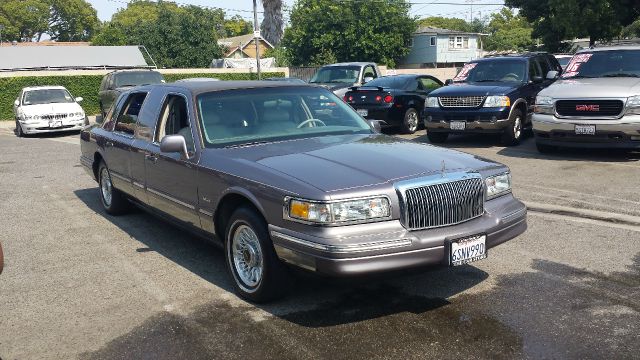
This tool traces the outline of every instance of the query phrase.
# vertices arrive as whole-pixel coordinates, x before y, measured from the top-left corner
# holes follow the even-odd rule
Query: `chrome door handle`
[[[155,164],[156,163],[158,159],[156,155],[150,154],[145,154],[145,159]]]

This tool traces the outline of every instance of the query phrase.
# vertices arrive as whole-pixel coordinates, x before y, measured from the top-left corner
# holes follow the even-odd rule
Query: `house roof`
[[[58,42],[52,41],[30,42],[14,42],[4,40],[0,46],[5,47],[11,47],[15,46],[22,47],[27,47],[50,46],[90,46],[90,42]]]
[[[461,31],[455,30],[445,29],[428,26],[423,26],[425,27],[419,27],[417,31],[414,33],[420,34],[424,33],[431,34],[460,34],[477,35],[481,35],[478,33]]]
[[[225,55],[225,57],[233,53],[239,49],[242,50],[248,45],[252,43],[254,39],[254,34],[247,34],[233,37],[225,38],[218,39],[218,45],[226,46],[228,50]],[[273,45],[263,38],[261,36],[259,39],[265,43],[269,48],[273,48]]]

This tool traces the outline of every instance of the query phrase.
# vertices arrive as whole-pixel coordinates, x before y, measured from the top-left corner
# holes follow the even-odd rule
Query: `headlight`
[[[626,114],[631,114],[640,115],[640,95],[636,95],[638,96],[633,96],[628,98],[627,105],[627,109]]]
[[[436,97],[427,97],[425,101],[425,107],[435,108],[439,107],[438,100],[438,98]]]
[[[508,172],[503,174],[490,177],[485,179],[487,199],[492,199],[505,194],[511,191],[511,176]]]
[[[553,105],[553,99],[552,97],[544,96],[537,96],[536,99],[534,107],[534,111],[535,113],[544,114],[550,114],[550,115],[554,114]]]
[[[288,202],[288,216],[291,218],[319,224],[335,224],[358,221],[366,221],[390,217],[390,204],[388,198],[384,197],[373,197],[362,199],[334,202],[326,202],[310,201],[298,199],[290,199]]]
[[[487,96],[484,103],[483,107],[509,107],[510,105],[510,100],[508,96]]]

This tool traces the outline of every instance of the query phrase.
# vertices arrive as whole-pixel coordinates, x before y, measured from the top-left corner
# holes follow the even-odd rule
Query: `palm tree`
[[[262,0],[264,11],[264,17],[261,28],[263,38],[276,47],[283,35],[283,23],[282,4],[282,0]]]

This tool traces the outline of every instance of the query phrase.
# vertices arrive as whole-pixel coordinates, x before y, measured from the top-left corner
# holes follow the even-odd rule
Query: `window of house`
[[[430,46],[436,46],[437,37],[435,36],[431,36],[430,39]]]
[[[467,36],[450,36],[449,39],[449,48],[452,49],[468,49],[469,47],[469,37]]]
[[[408,47],[413,47],[414,45],[414,38],[411,38],[408,43]]]
[[[469,47],[469,37],[463,37],[463,47],[464,49],[468,49]]]

